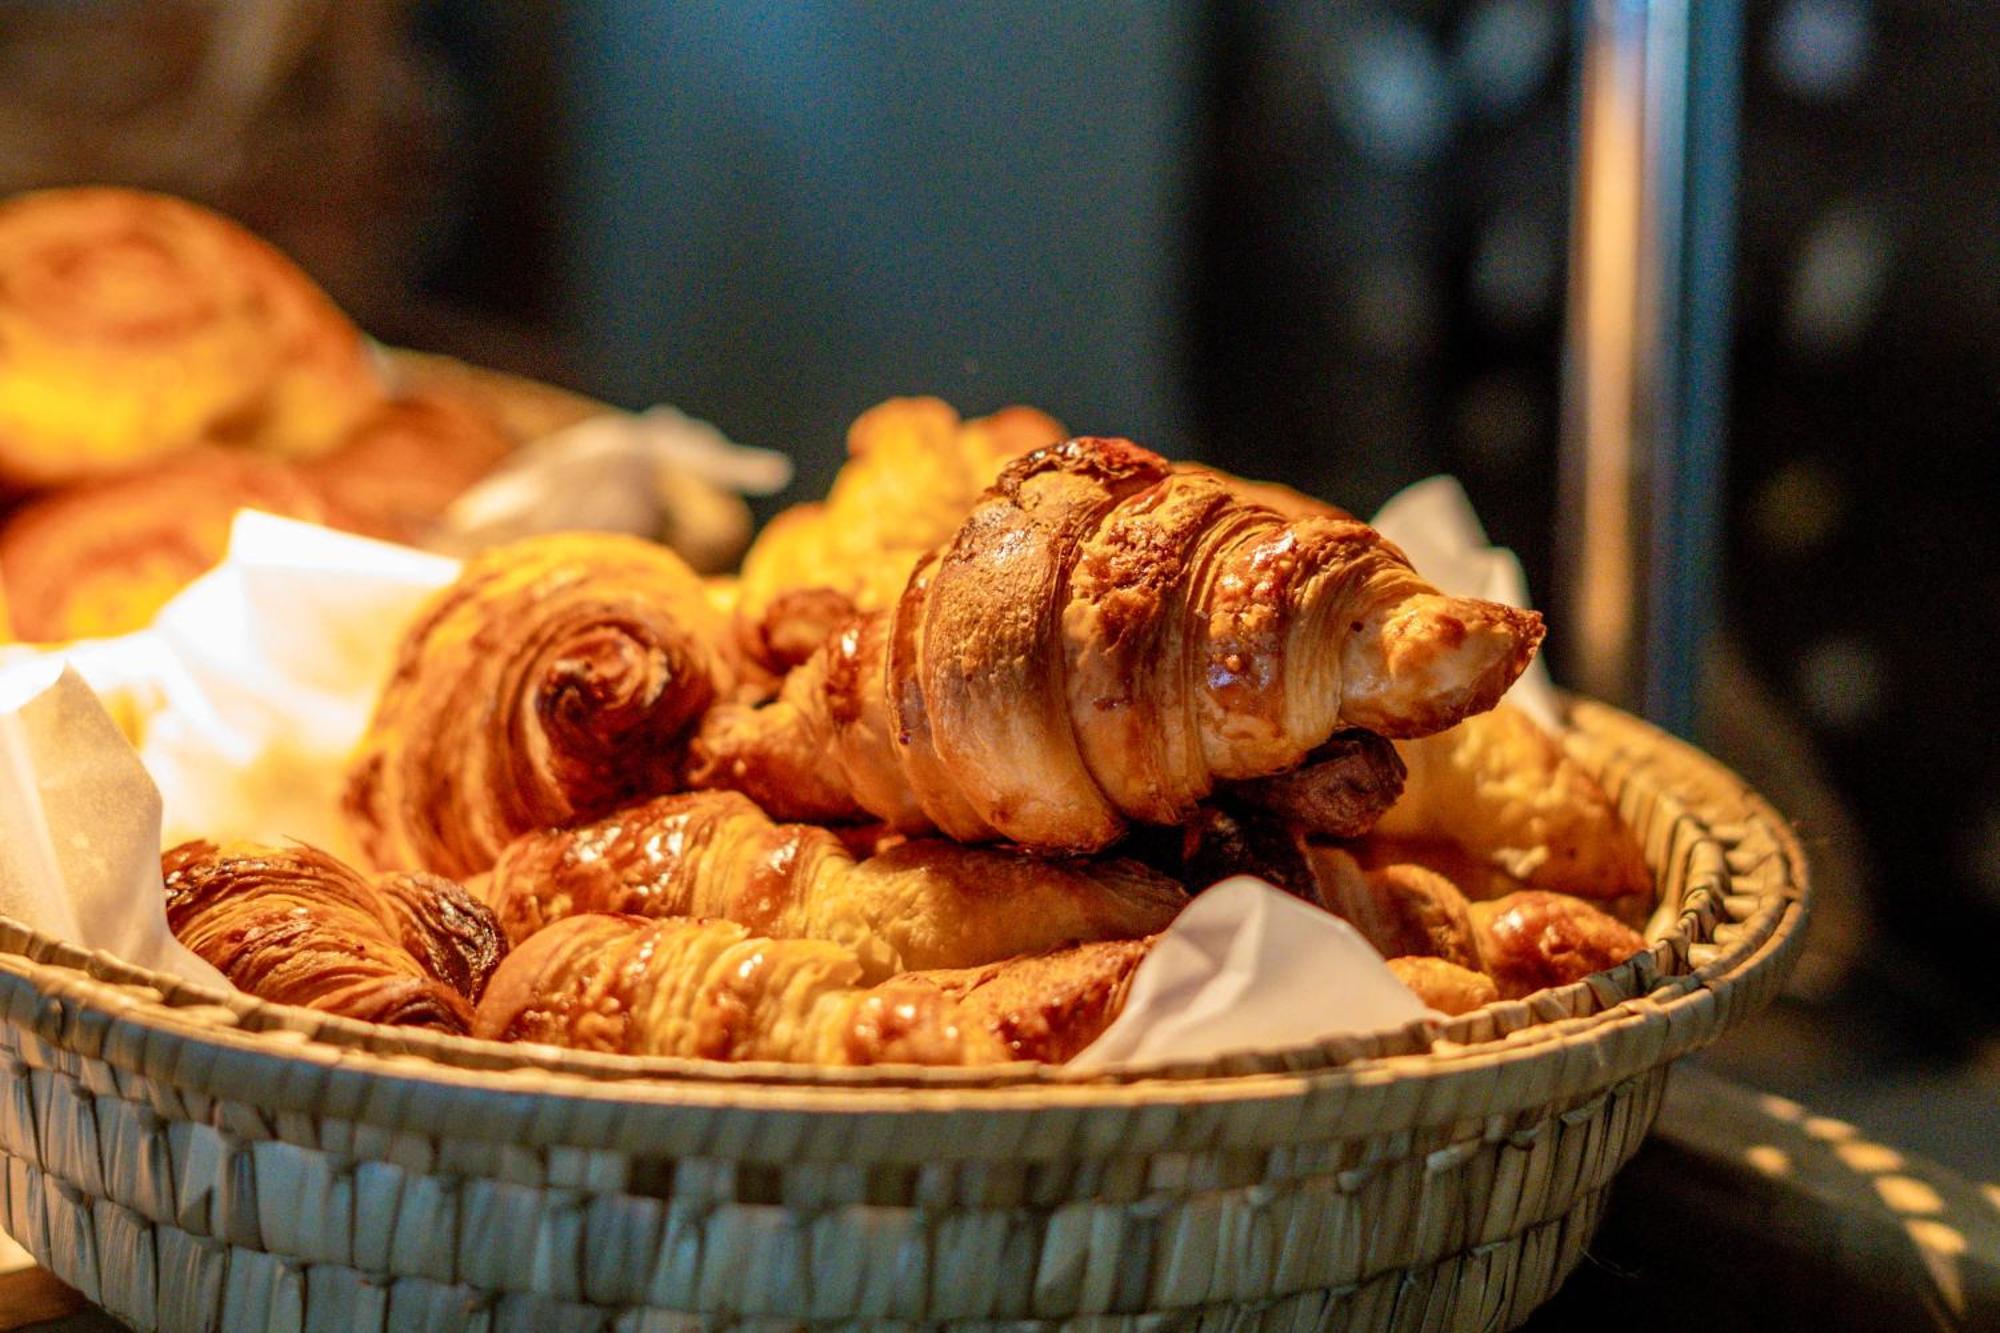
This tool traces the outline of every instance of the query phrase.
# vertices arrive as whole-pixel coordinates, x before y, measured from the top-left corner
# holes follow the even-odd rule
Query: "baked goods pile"
[[[229,220],[179,199],[116,188],[74,188],[28,194],[0,203],[0,606],[0,636],[42,642],[117,634],[142,627],[175,591],[222,559],[234,511],[248,507],[391,540],[417,540],[457,496],[501,461],[522,437],[486,403],[449,381],[392,380],[353,323],[288,259]]]
[[[1350,921],[1424,1001],[1447,1014],[1579,979],[1639,952],[1653,889],[1642,854],[1605,793],[1548,733],[1502,701],[1544,633],[1535,613],[1439,592],[1376,530],[1297,492],[1169,462],[1125,440],[1076,437],[1027,408],[967,422],[936,400],[892,400],[860,418],[832,492],[771,522],[733,579],[701,579],[662,546],[592,533],[533,538],[476,555],[410,625],[349,773],[346,810],[361,865],[303,848],[187,844],[166,856],[174,933],[247,992],[355,1017],[610,1053],[854,1065],[1068,1060],[1116,1019],[1140,964],[1192,895],[1231,875],[1250,873]]]

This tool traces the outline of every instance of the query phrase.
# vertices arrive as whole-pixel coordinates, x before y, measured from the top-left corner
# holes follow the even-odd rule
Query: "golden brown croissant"
[[[207,440],[229,440],[293,454],[317,453],[333,445],[383,394],[361,335],[314,285],[282,256],[232,222],[180,200],[118,188],[46,190],[0,204],[0,479],[42,485],[121,470]]]
[[[982,1026],[963,1017],[956,1002],[933,985],[901,981],[866,987],[861,964],[849,951],[829,941],[761,938],[732,922],[588,914],[566,918],[537,933],[502,961],[474,1017],[474,1035],[491,1039],[537,1041],[585,1050],[636,1055],[800,1062],[845,1066],[891,1063],[957,1065],[1005,1062],[1006,1047]]]
[[[1397,865],[1364,872],[1351,856],[1337,848],[1313,846],[1308,853],[1318,887],[1327,908],[1352,924],[1384,958],[1412,956],[1435,957],[1475,971],[1481,968],[1479,941],[1465,898],[1453,883],[1432,871],[1414,865]]]
[[[950,406],[934,398],[890,399],[859,416],[848,432],[848,455],[825,500],[796,505],[776,515],[762,530],[743,559],[740,618],[747,644],[770,666],[794,664],[854,613],[893,606],[919,557],[950,538],[1006,462],[1063,437],[1061,424],[1031,408],[1010,407],[985,418],[963,421]]]
[[[595,912],[727,919],[770,937],[828,939],[853,951],[870,981],[913,969],[964,967],[1044,951],[1066,943],[1149,935],[1167,927],[1187,898],[1178,885],[1127,860],[1044,860],[1010,849],[975,848],[935,839],[904,842],[861,860],[832,832],[805,824],[775,824],[749,800],[734,792],[698,792],[660,797],[578,829],[528,834],[502,853],[487,884],[485,897],[516,944],[563,916]]]
[[[349,528],[365,527],[284,462],[233,449],[205,445],[122,476],[63,487],[28,502],[0,524],[0,578],[4,580],[18,636],[31,642],[116,635],[145,626],[172,595],[223,558],[234,514],[240,507]]]
[[[935,828],[963,842],[1003,838],[1048,850],[1092,851],[1111,843],[1131,821],[1180,824],[1220,780],[1261,778],[1293,768],[1343,726],[1389,736],[1425,735],[1491,706],[1530,660],[1543,631],[1535,613],[1439,594],[1371,527],[1316,514],[1285,521],[1211,474],[1180,472],[1126,440],[1082,439],[1039,450],[1007,466],[948,547],[916,568],[894,610],[870,614],[830,641],[788,679],[778,701],[762,711],[720,707],[705,721],[694,750],[693,783],[746,790],[782,818],[852,818],[865,811],[908,831]]]
[[[1390,842],[1447,842],[1488,868],[1487,887],[1474,878],[1455,876],[1475,899],[1523,886],[1604,900],[1651,892],[1651,881],[1642,850],[1599,783],[1524,712],[1504,703],[1441,734],[1397,745],[1408,770],[1402,796],[1376,821],[1372,836]],[[1408,851],[1391,845],[1381,856],[1400,860]]]
[[[934,986],[957,1002],[962,1021],[971,1021],[995,1036],[1015,1059],[1063,1064],[1097,1039],[1123,1009],[1134,973],[1152,945],[1151,938],[1095,942],[966,969],[913,972],[897,980]]]
[[[321,851],[302,846],[280,848],[199,841],[178,846],[163,857],[169,926],[182,943],[224,973],[237,988],[273,1002],[294,1004],[368,1021],[464,1033],[470,1030],[472,1002],[480,996],[507,946],[492,914],[457,884],[431,876],[389,876],[372,882]]]
[[[393,672],[350,768],[345,807],[364,857],[376,869],[419,869],[460,878],[487,869],[507,844],[525,832],[595,819],[635,800],[674,789],[685,734],[705,709],[736,686],[727,625],[692,572],[673,552],[639,539],[605,534],[565,534],[527,539],[478,555],[435,597],[406,634]]]

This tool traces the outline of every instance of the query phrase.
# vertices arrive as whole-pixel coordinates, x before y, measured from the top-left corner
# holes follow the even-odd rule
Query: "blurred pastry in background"
[[[36,643],[113,635],[142,627],[181,588],[220,561],[226,551],[233,517],[240,507],[346,528],[361,526],[354,517],[340,514],[323,492],[286,462],[217,446],[203,446],[124,475],[53,490],[22,505],[0,527],[0,573],[15,636]]]
[[[178,199],[128,189],[93,187],[35,192],[0,203],[0,481],[25,488],[120,472],[206,442],[230,442],[290,456],[311,456],[333,448],[386,394],[360,330],[287,258],[230,220]]]
[[[413,544],[422,538],[454,500],[508,456],[514,443],[491,416],[451,393],[434,390],[390,399],[378,405],[332,452],[301,466],[304,477],[330,501],[335,511],[358,517],[370,529]]]

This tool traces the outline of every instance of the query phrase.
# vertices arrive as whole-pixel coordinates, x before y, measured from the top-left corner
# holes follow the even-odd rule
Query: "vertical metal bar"
[[[1692,723],[1696,669],[1713,614],[1733,199],[1739,0],[1581,0],[1582,48],[1560,490],[1558,606],[1569,674],[1579,687],[1685,733]]]

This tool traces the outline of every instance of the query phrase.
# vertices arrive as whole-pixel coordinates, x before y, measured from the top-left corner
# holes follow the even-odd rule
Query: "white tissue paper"
[[[63,670],[53,683],[24,700],[0,698],[0,886],[0,912],[52,936],[104,950],[134,964],[219,986],[221,974],[180,945],[167,929],[160,866],[160,798],[147,773],[93,693],[72,670]]]
[[[345,857],[352,851],[338,811],[346,759],[359,739],[404,629],[428,596],[455,576],[456,561],[261,514],[238,515],[228,560],[179,594],[144,632],[55,651],[0,650],[0,911],[47,933],[186,977],[217,978],[166,933],[158,851],[190,837],[304,841]],[[1348,924],[1256,880],[1241,876],[1200,894],[1142,962],[1121,1016],[1073,1066],[1202,1059],[1233,1050],[1284,1046],[1400,1026],[1429,1012]],[[1525,605],[1524,577],[1510,553],[1491,550],[1464,494],[1450,478],[1433,478],[1395,497],[1376,522],[1444,590]],[[1560,712],[1539,662],[1509,696],[1553,728]],[[79,677],[105,702],[109,715],[76,683]]]
[[[750,495],[773,495],[790,483],[791,461],[785,454],[732,443],[715,427],[662,404],[640,414],[610,414],[589,418],[522,447],[503,465],[459,497],[447,510],[442,525],[455,550],[470,550],[541,533],[583,529],[654,533],[660,530],[659,478],[663,472],[685,473],[722,488]]]

